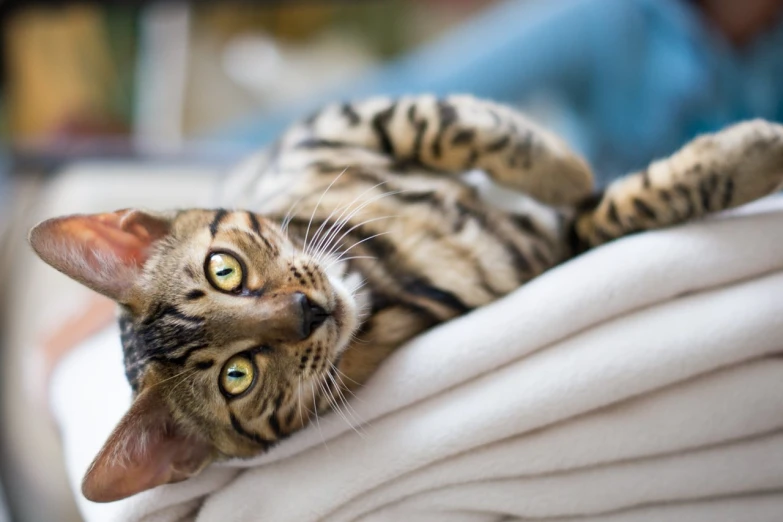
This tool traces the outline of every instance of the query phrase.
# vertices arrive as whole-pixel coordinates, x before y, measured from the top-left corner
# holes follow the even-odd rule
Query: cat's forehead
[[[211,251],[228,250],[262,261],[275,257],[286,251],[288,240],[283,235],[277,225],[261,216],[247,211],[233,211],[222,209],[214,210],[189,210],[180,212],[173,220],[169,237],[160,246],[158,253],[147,268],[170,267],[186,264],[198,264],[203,262],[205,256]]]

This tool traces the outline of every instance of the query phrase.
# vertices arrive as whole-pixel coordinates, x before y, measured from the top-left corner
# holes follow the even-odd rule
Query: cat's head
[[[282,233],[277,224],[245,211],[188,210],[169,214],[152,214],[135,210],[122,210],[113,213],[69,216],[45,221],[30,231],[31,246],[51,266],[120,304],[120,322],[127,375],[134,392],[133,404],[91,465],[82,485],[85,497],[98,501],[117,500],[155,486],[191,477],[215,459],[253,456],[304,425],[323,387],[335,383],[334,367],[360,322],[351,282],[324,261],[306,253]]]

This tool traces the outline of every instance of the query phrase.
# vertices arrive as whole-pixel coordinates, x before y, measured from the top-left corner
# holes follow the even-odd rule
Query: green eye
[[[221,386],[225,392],[231,395],[238,395],[244,392],[250,387],[254,380],[255,376],[255,368],[251,361],[243,356],[234,356],[226,363],[221,372],[220,382]]]
[[[232,292],[238,290],[242,284],[244,276],[242,267],[238,260],[229,254],[223,253],[214,253],[209,257],[206,269],[206,274],[211,284],[221,291]]]

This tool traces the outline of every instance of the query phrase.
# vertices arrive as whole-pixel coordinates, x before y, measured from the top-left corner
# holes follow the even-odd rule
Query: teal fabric
[[[500,4],[434,42],[373,71],[359,81],[320,96],[309,104],[258,115],[219,134],[220,138],[254,147],[272,140],[287,124],[328,100],[355,98],[373,94],[438,93],[465,92],[517,105],[541,93],[557,100],[565,115],[558,130],[595,165],[602,181],[643,166],[653,159],[670,153],[689,138],[706,131],[716,130],[732,122],[757,116],[783,122],[783,25],[781,21],[742,50],[733,47],[704,20],[691,2],[683,0],[513,0]]]

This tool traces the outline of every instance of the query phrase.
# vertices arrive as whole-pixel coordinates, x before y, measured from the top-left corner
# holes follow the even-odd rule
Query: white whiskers
[[[336,176],[321,195],[311,215],[306,231],[303,246],[303,251],[306,252],[307,250],[307,244],[309,232],[312,222],[321,202],[325,196],[331,188],[342,176],[348,169],[347,167],[337,176]]]
[[[280,226],[281,230],[286,237],[288,237],[288,229],[291,222],[295,216],[294,210],[295,210],[304,198],[306,196],[301,196],[290,206]]]
[[[330,372],[327,375],[332,383],[337,396],[345,407],[347,415],[349,415],[353,421],[350,427],[363,438],[366,434],[363,428],[364,422],[359,417],[357,413],[343,393],[340,385],[335,378],[335,375]],[[330,365],[335,369],[334,365]]]
[[[316,418],[316,422],[317,426],[322,442],[331,456],[331,452],[321,430],[320,423],[318,415],[318,405],[316,399],[314,388],[315,388],[315,382],[311,382],[311,392],[313,400],[313,408],[314,414]]]
[[[358,430],[351,420],[350,421],[345,411],[344,413],[338,403],[337,399],[330,389],[328,382],[321,382],[319,379],[318,384],[322,393],[326,398],[332,410],[334,410],[346,424],[350,428],[361,437],[364,438],[364,434]],[[347,405],[343,396],[343,404]],[[353,419],[353,416],[349,411],[348,413]],[[329,377],[328,372],[325,377]]]
[[[341,262],[343,262],[349,259],[362,258],[371,257],[373,256],[354,256],[350,258],[346,258],[344,257],[350,250],[359,245],[365,242],[373,239],[380,236],[386,235],[392,232],[386,231],[369,236],[358,241],[354,243],[349,247],[344,250],[337,258],[326,266],[325,269],[329,268],[335,264]]]
[[[335,238],[350,221],[354,217],[365,208],[369,205],[387,197],[401,193],[403,191],[388,191],[375,196],[366,201],[352,211],[346,216],[338,221],[329,228],[324,238],[325,244],[319,248],[318,252],[319,258],[323,257],[322,253],[327,251],[327,249],[331,250],[330,245],[338,244],[349,232],[358,228],[361,224],[352,227],[350,231],[345,233],[338,239]],[[381,218],[372,218],[373,220],[384,219],[398,216],[386,216]]]
[[[329,250],[322,253],[321,257],[318,258],[318,261],[320,261],[334,253],[334,252],[339,246],[341,241],[349,234],[354,230],[369,223],[377,221],[399,217],[399,215],[392,215],[388,216],[382,216],[374,218],[368,219],[355,225],[345,232],[339,238],[332,242],[334,246],[332,246]]]
[[[329,237],[331,232],[341,221],[346,212],[362,197],[369,192],[382,185],[387,183],[389,181],[383,181],[367,189],[357,196],[349,203],[347,205],[337,206],[322,223],[318,230],[316,232],[314,236],[319,236],[322,232],[324,227],[338,210],[342,209],[341,213],[330,227],[323,235],[315,245],[315,252],[321,250],[322,243]]]

